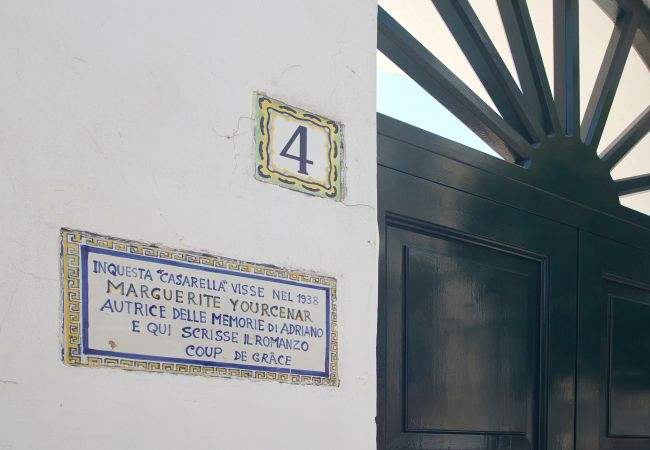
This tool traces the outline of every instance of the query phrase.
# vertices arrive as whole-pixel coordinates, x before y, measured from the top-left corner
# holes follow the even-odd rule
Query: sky
[[[379,68],[377,72],[377,111],[381,113],[473,148],[494,156],[500,157],[466,126],[443,106],[410,78]]]

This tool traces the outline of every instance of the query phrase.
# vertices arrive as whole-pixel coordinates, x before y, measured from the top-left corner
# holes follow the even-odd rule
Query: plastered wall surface
[[[376,225],[376,160],[375,91],[376,3],[369,0],[319,2],[294,0],[271,1],[63,1],[7,0],[0,2],[0,207],[0,449],[311,449],[374,449],[377,236]],[[261,263],[318,272],[338,278],[340,388],[332,388],[64,366],[60,356],[59,230],[63,226]],[[344,123],[344,194],[342,202],[313,197],[254,180],[253,94],[254,90]]]

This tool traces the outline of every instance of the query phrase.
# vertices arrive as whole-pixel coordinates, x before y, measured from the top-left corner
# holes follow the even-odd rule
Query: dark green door
[[[580,233],[580,284],[578,318],[579,327],[578,338],[577,441],[577,450],[650,449],[650,252],[587,233]]]
[[[378,445],[380,449],[533,450],[650,450],[650,217],[622,206],[619,197],[650,190],[650,173],[613,180],[612,171],[650,131],[650,106],[645,109],[610,142],[601,142],[628,55],[633,49],[650,68],[650,9],[646,0],[594,0],[615,23],[588,101],[581,109],[580,0],[556,0],[547,3],[553,12],[553,84],[549,82],[526,0],[495,1],[518,77],[516,81],[469,0],[435,0],[431,1],[491,99],[491,106],[438,58],[435,44],[422,42],[381,6],[378,12],[378,50],[479,137],[504,160],[493,158],[460,144],[378,114],[378,193],[380,240],[378,342]],[[410,108],[410,99],[403,95],[403,108]]]
[[[402,151],[401,167],[378,167],[381,245],[379,345],[379,443],[381,449],[571,449],[574,441],[574,401],[577,234],[575,229],[405,172],[410,156],[434,157],[406,144],[382,140],[385,152]]]
[[[380,236],[378,357],[378,445],[380,449],[411,449],[650,450],[650,243],[648,229],[554,196],[513,178],[518,173],[485,155],[469,153],[455,143],[428,134],[379,115],[378,199]]]

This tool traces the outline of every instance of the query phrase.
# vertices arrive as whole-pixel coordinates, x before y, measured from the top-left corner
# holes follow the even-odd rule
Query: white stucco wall
[[[372,0],[282,1],[227,0],[213,1],[72,1],[1,0],[0,4],[0,250],[0,449],[305,449],[370,449],[375,447],[376,210],[375,59],[376,2]],[[332,388],[64,366],[60,357],[59,229],[63,226],[251,261],[324,273],[338,278],[340,388]],[[346,195],[341,203],[308,196],[253,180],[252,94],[256,90],[344,123]]]

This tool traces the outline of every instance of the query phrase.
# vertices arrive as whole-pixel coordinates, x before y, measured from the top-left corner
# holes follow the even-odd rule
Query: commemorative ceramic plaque
[[[247,378],[305,384],[338,385],[336,280],[330,277],[116,238],[64,228],[61,232],[61,254],[63,309],[63,361],[71,366],[106,366],[126,369]]]

